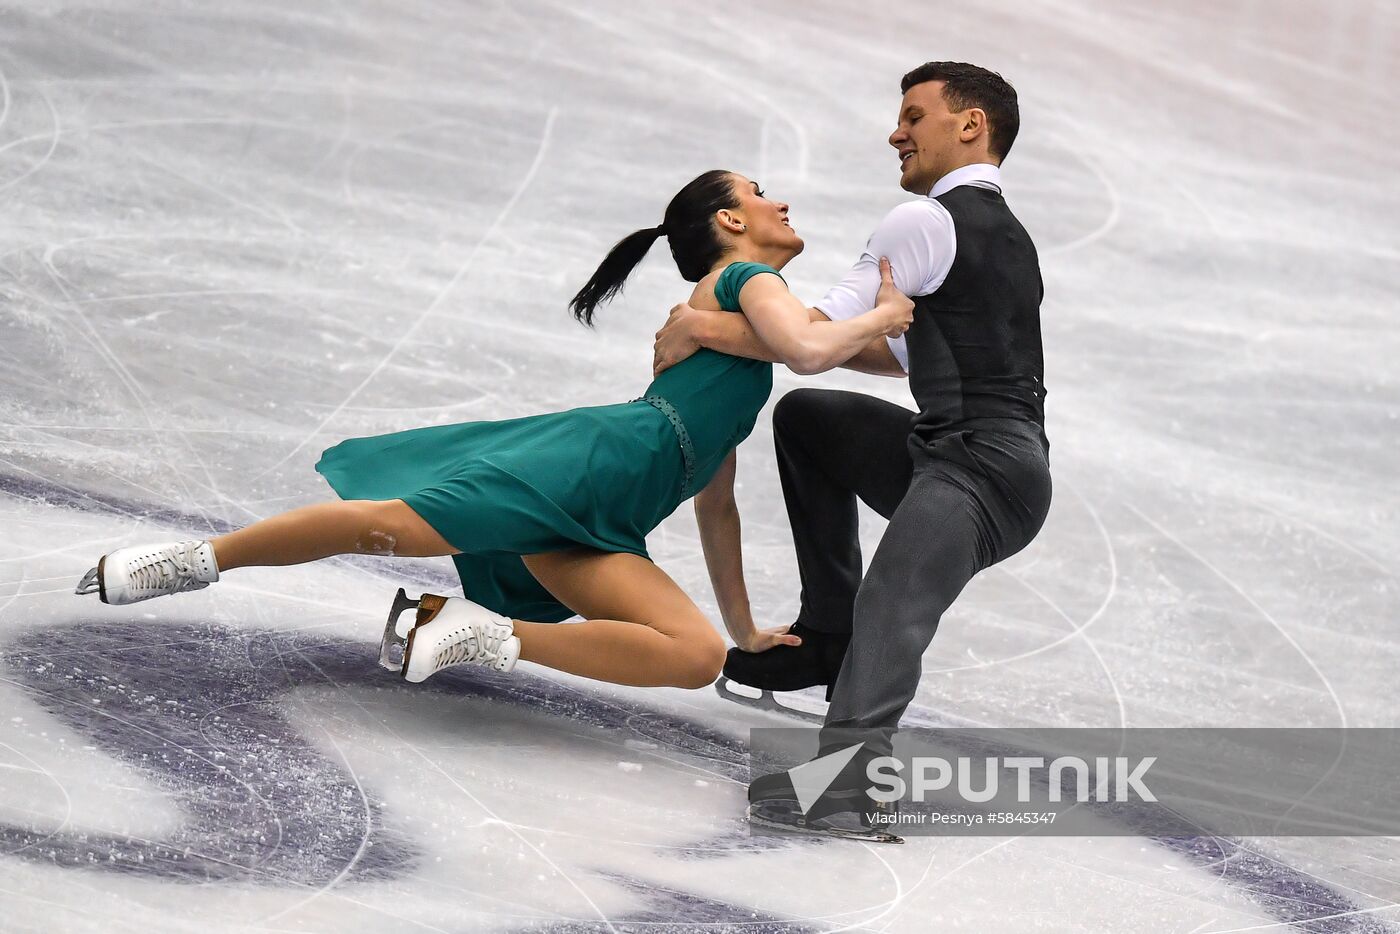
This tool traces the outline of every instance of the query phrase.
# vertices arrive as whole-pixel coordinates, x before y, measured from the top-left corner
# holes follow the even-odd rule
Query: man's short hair
[[[962,62],[927,62],[905,74],[901,82],[901,94],[914,86],[929,81],[945,81],[943,96],[951,111],[959,112],[976,106],[986,113],[989,126],[989,153],[1002,161],[1011,148],[1019,129],[1019,112],[1016,90],[998,74],[981,67]]]

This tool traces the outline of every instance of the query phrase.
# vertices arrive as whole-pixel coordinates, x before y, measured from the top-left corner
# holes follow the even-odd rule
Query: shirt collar
[[[998,166],[987,163],[974,163],[956,169],[939,179],[933,186],[928,195],[931,198],[936,198],[956,187],[966,185],[974,185],[978,187],[986,187],[1001,191],[1000,170]]]

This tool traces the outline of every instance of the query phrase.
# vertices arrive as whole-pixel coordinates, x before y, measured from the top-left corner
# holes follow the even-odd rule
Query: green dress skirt
[[[509,420],[426,427],[381,436],[349,439],[325,451],[316,467],[342,499],[402,500],[461,553],[453,557],[467,597],[511,618],[554,623],[574,615],[535,580],[520,559],[524,555],[583,548],[648,556],[644,537],[707,482],[733,448],[748,435],[772,388],[772,365],[703,350],[658,376],[641,399],[626,403],[587,407]],[[737,312],[739,289],[753,275],[778,272],[760,264],[734,263],[722,272],[715,291],[723,309]]]

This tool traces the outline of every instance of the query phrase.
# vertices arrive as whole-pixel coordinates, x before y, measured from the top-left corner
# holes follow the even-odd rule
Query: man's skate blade
[[[398,624],[403,614],[410,609],[418,609],[419,600],[409,598],[401,587],[397,592],[386,623],[381,645],[379,664],[387,670],[402,674],[407,642],[407,632],[400,633]]]
[[[773,692],[761,689],[758,698],[737,692],[730,687],[730,679],[721,675],[715,683],[716,692],[721,698],[740,705],[763,711],[782,714],[816,724],[824,724],[824,715],[789,706],[777,700]]]
[[[748,818],[751,825],[781,832],[838,839],[887,844],[903,844],[905,839],[886,831],[871,829],[857,831],[840,828],[823,827],[819,825],[789,823],[762,816],[751,806],[748,812]]]

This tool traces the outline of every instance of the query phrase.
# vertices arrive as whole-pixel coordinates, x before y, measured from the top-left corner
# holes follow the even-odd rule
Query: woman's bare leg
[[[401,500],[383,501],[335,501],[298,508],[269,518],[211,541],[220,572],[247,566],[280,566],[304,563],[339,554],[363,554],[387,556],[426,557],[453,555],[460,551],[446,541],[424,520]]]
[[[717,678],[725,659],[725,643],[695,605],[664,571],[637,555],[580,550],[527,556],[523,559],[528,569],[555,598],[587,619],[580,623],[547,624],[515,621],[515,633],[521,640],[521,659],[590,678],[632,686],[675,686],[699,689]]]

